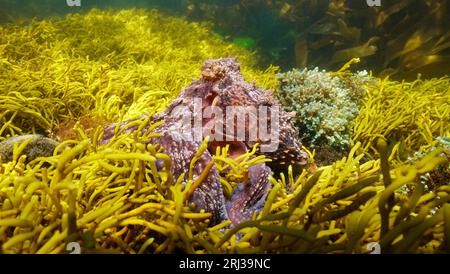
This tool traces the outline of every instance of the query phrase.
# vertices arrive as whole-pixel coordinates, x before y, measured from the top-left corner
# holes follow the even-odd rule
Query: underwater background
[[[0,0],[0,253],[65,253],[70,242],[79,242],[84,253],[368,253],[378,249],[383,253],[450,253],[450,27],[450,1],[405,0],[381,2],[381,7],[368,7],[366,0],[289,0],[189,0],[81,1],[81,6],[69,6],[65,0],[27,1]],[[203,75],[202,65],[208,58],[237,57],[245,80],[264,90],[273,90],[273,96],[287,112],[295,113],[292,120],[309,161],[301,171],[287,165],[268,176],[271,186],[262,208],[249,220],[235,225],[228,221],[212,223],[211,212],[194,210],[188,198],[205,176],[194,172],[201,155],[209,153],[221,183],[224,197],[231,198],[238,185],[248,179],[251,168],[271,162],[270,157],[250,148],[236,159],[227,148],[208,151],[207,139],[197,148],[183,184],[167,167],[176,162],[154,143],[147,143],[153,133],[115,128],[111,143],[100,144],[101,136],[108,125],[123,121],[133,121],[129,128],[153,128],[157,126],[141,115],[160,113],[188,86]]]
[[[349,58],[364,57],[358,68],[370,69],[380,76],[392,75],[398,80],[408,78],[412,80],[419,73],[427,77],[442,76],[448,74],[450,70],[446,65],[450,61],[449,38],[450,21],[448,19],[450,12],[450,6],[447,0],[432,1],[420,0],[386,1],[380,6],[369,7],[366,0],[347,1],[343,0],[214,0],[134,0],[130,1],[112,0],[90,0],[80,1],[81,5],[69,7],[65,0],[25,1],[2,0],[0,4],[0,20],[7,21],[37,17],[59,16],[74,12],[85,12],[92,8],[111,8],[117,10],[128,8],[157,8],[170,14],[184,17],[188,20],[197,22],[206,21],[210,23],[213,30],[225,40],[251,50],[258,50],[261,54],[258,62],[263,65],[276,64],[284,69],[295,67],[320,67],[324,69],[339,69]]]

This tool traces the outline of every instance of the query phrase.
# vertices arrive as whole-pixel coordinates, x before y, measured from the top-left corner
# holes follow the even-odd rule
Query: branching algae
[[[79,242],[83,253],[288,253],[368,253],[373,243],[379,244],[382,253],[442,253],[450,251],[450,184],[436,185],[433,191],[424,191],[423,175],[448,170],[449,152],[437,145],[440,140],[448,140],[449,86],[447,78],[398,83],[387,79],[370,82],[354,125],[350,151],[346,156],[330,165],[304,169],[298,174],[290,167],[269,177],[271,188],[261,211],[253,215],[250,220],[232,226],[229,220],[212,225],[210,212],[194,210],[188,199],[203,177],[194,178],[189,168],[186,183],[171,173],[172,158],[159,146],[147,141],[161,133],[151,131],[160,125],[141,115],[157,113],[164,109],[192,79],[200,75],[200,64],[207,59],[224,55],[238,55],[246,79],[257,81],[257,85],[267,89],[276,87],[275,66],[262,73],[253,67],[254,54],[224,43],[203,25],[190,23],[158,13],[131,10],[114,13],[95,10],[85,15],[71,15],[59,20],[33,22],[27,27],[9,25],[0,27],[0,139],[31,133],[47,134],[61,141],[49,156],[30,159],[24,150],[32,139],[13,144],[11,157],[0,163],[0,245],[2,253],[65,253],[68,242]],[[258,148],[254,146],[237,157],[232,157],[232,148],[225,146],[211,152],[212,162],[217,168],[224,195],[229,198],[251,167],[271,161],[264,155],[257,156]],[[117,126],[109,142],[100,145],[105,123],[118,122],[135,119],[124,127]],[[421,156],[404,161],[403,147],[420,152]],[[195,154],[200,156],[207,148],[206,139]],[[308,163],[312,163],[314,154],[303,148],[309,154]],[[127,127],[134,127],[138,130],[126,131]],[[406,185],[411,191],[402,191]]]

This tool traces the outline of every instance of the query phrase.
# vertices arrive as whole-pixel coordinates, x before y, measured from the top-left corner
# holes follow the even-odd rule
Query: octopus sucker
[[[163,121],[161,125],[153,129],[155,133],[160,133],[159,137],[152,137],[148,142],[162,147],[165,153],[172,158],[171,172],[176,179],[183,173],[188,174],[190,163],[201,145],[204,137],[209,138],[208,148],[201,156],[194,169],[194,178],[198,178],[202,172],[213,159],[216,149],[222,147],[229,146],[229,156],[234,158],[245,153],[256,144],[265,145],[272,141],[277,141],[277,148],[271,151],[258,150],[258,155],[263,154],[272,159],[271,163],[254,165],[249,168],[247,178],[237,186],[229,199],[225,198],[220,181],[220,174],[215,166],[209,168],[209,173],[195,189],[189,199],[189,204],[193,203],[197,211],[204,210],[212,213],[212,225],[228,219],[235,225],[252,218],[253,214],[258,213],[262,208],[271,185],[268,178],[275,170],[286,170],[287,163],[297,165],[301,167],[307,164],[308,154],[303,151],[298,132],[291,122],[292,114],[284,111],[272,95],[273,91],[260,89],[253,83],[246,82],[241,74],[240,65],[235,58],[221,58],[206,60],[202,67],[201,78],[182,90],[181,94],[162,112],[152,116],[151,121],[156,122]],[[249,121],[260,113],[258,112],[238,117],[227,116],[229,108],[252,107],[256,109],[261,106],[270,109],[264,119],[254,123]],[[277,140],[270,140],[264,139],[257,135],[255,140],[248,137],[258,132],[263,124],[267,124],[270,130],[278,129]],[[102,139],[100,143],[107,143],[112,137],[117,125],[112,125],[106,128]],[[187,139],[180,133],[185,125],[193,136],[200,133],[203,138],[198,139],[194,138]],[[279,111],[277,119],[273,119],[272,111]],[[239,126],[243,131],[241,136],[237,135]],[[231,128],[227,121],[235,121]],[[127,133],[137,128],[126,128]],[[205,115],[212,110],[214,115]],[[123,122],[120,126],[125,126],[128,122]],[[187,177],[182,182],[187,184]],[[163,168],[159,163],[158,167]]]

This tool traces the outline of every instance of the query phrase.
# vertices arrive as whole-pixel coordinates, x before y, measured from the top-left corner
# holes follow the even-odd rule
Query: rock
[[[27,163],[39,157],[43,157],[52,156],[54,150],[59,143],[56,141],[41,135],[35,134],[31,134],[27,135],[23,135],[10,138],[4,141],[0,142],[0,155],[2,162],[9,162],[13,160],[13,150],[15,142],[20,144],[27,140],[31,138],[31,139],[22,152],[22,155],[27,155],[26,163]]]

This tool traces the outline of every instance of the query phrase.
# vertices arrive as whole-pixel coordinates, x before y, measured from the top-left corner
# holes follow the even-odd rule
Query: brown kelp
[[[450,4],[448,0],[409,0],[385,1],[380,7],[367,5],[367,1],[323,0],[240,0],[233,1],[225,0],[182,0],[177,1],[155,0],[151,1],[139,0],[125,2],[117,0],[86,2],[80,7],[68,7],[64,1],[55,0],[31,1],[21,1],[20,6],[14,0],[3,0],[0,4],[0,21],[14,21],[25,16],[35,16],[42,17],[70,12],[85,12],[93,7],[108,7],[122,8],[135,6],[151,8],[156,7],[184,15],[191,21],[210,21],[216,30],[221,32],[225,38],[243,48],[257,49],[263,52],[262,57],[265,63],[276,63],[287,69],[295,66],[306,67],[319,67],[330,70],[336,69],[351,58],[358,57],[362,58],[362,66],[370,69],[382,76],[391,75],[397,79],[407,78],[412,81],[420,73],[427,77],[440,77],[450,72],[448,67],[450,48],[449,21],[446,16],[450,13]]]
[[[397,79],[407,78],[412,81],[420,73],[427,77],[439,77],[449,73],[450,49],[450,25],[447,18],[450,11],[450,2],[446,0],[412,0],[384,1],[380,7],[371,7],[364,1],[326,0],[257,0],[225,1],[209,1],[187,0],[182,8],[189,18],[212,21],[216,24],[217,28],[226,30],[230,35],[249,36],[256,40],[256,45],[265,51],[265,58],[290,67],[318,66],[327,69],[336,69],[352,58],[359,57],[364,67],[369,68],[381,76],[391,75]],[[275,31],[277,36],[273,37]]]

